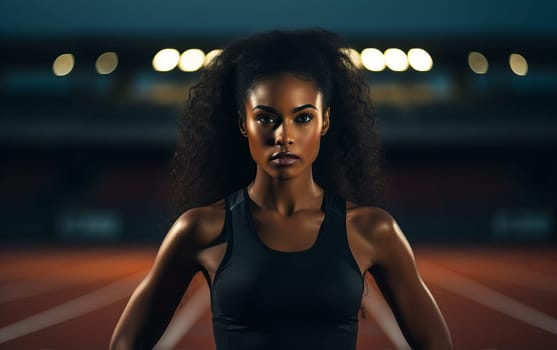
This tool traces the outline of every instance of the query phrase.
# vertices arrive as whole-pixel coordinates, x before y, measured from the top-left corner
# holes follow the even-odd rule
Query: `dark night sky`
[[[46,36],[127,35],[180,35],[184,33],[191,35],[236,35],[274,28],[293,28],[311,26],[319,26],[346,34],[361,34],[377,36],[438,35],[512,34],[532,36],[555,36],[557,32],[557,1],[549,0],[528,1],[482,0],[453,1],[443,0],[408,1],[320,0],[257,1],[253,0],[227,1],[204,0],[198,1],[176,0],[154,1],[135,0],[91,1],[59,0],[1,0],[0,5],[0,36]]]

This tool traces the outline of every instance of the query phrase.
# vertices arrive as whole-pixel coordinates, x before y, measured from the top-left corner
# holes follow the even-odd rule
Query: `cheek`
[[[254,134],[250,134],[249,136],[248,134],[248,139],[249,149],[253,159],[256,160],[266,156],[266,150],[265,139],[264,135]]]
[[[311,130],[306,133],[299,135],[297,145],[295,148],[303,157],[305,163],[313,163],[317,158],[319,153],[320,147],[320,132]]]
[[[321,136],[319,131],[315,130],[311,130],[313,131],[309,131],[300,141],[304,144],[299,145],[304,149],[310,150],[310,149],[315,151],[319,149]]]

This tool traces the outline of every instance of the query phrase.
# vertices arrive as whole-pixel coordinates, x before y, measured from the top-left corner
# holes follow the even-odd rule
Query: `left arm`
[[[418,272],[412,250],[406,238],[395,221],[390,214],[379,208],[370,208],[366,218],[367,233],[365,232],[373,247],[373,255],[374,265],[368,270],[373,276],[386,301],[390,306],[402,332],[412,349],[452,349],[452,340],[446,323],[436,302]]]

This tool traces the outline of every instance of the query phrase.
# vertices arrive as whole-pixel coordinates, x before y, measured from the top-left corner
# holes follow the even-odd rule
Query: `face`
[[[280,178],[289,178],[305,171],[311,171],[311,165],[318,156],[321,137],[327,132],[329,125],[329,108],[323,111],[323,96],[310,81],[302,80],[291,74],[286,73],[274,78],[260,81],[248,92],[245,104],[245,121],[240,121],[240,130],[248,139],[251,156],[260,168],[273,177]],[[286,151],[293,153],[299,157],[289,164],[282,164],[272,158],[276,153]]]

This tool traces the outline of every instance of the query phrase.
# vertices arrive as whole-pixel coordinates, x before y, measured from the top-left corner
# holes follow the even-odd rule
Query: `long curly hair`
[[[362,206],[382,206],[384,199],[384,182],[381,177],[379,164],[380,146],[377,134],[377,119],[363,72],[352,62],[348,54],[348,45],[336,33],[317,27],[295,30],[273,30],[230,42],[202,71],[200,80],[190,88],[183,112],[178,121],[180,135],[171,163],[172,215],[174,219],[189,208],[207,205],[248,184],[253,180],[257,167],[250,154],[247,141],[239,131],[238,118],[245,118],[244,104],[248,91],[257,81],[287,72],[312,82],[323,95],[324,107],[330,106],[330,127],[328,133],[321,139],[320,152],[312,166],[314,179],[318,184]]]

